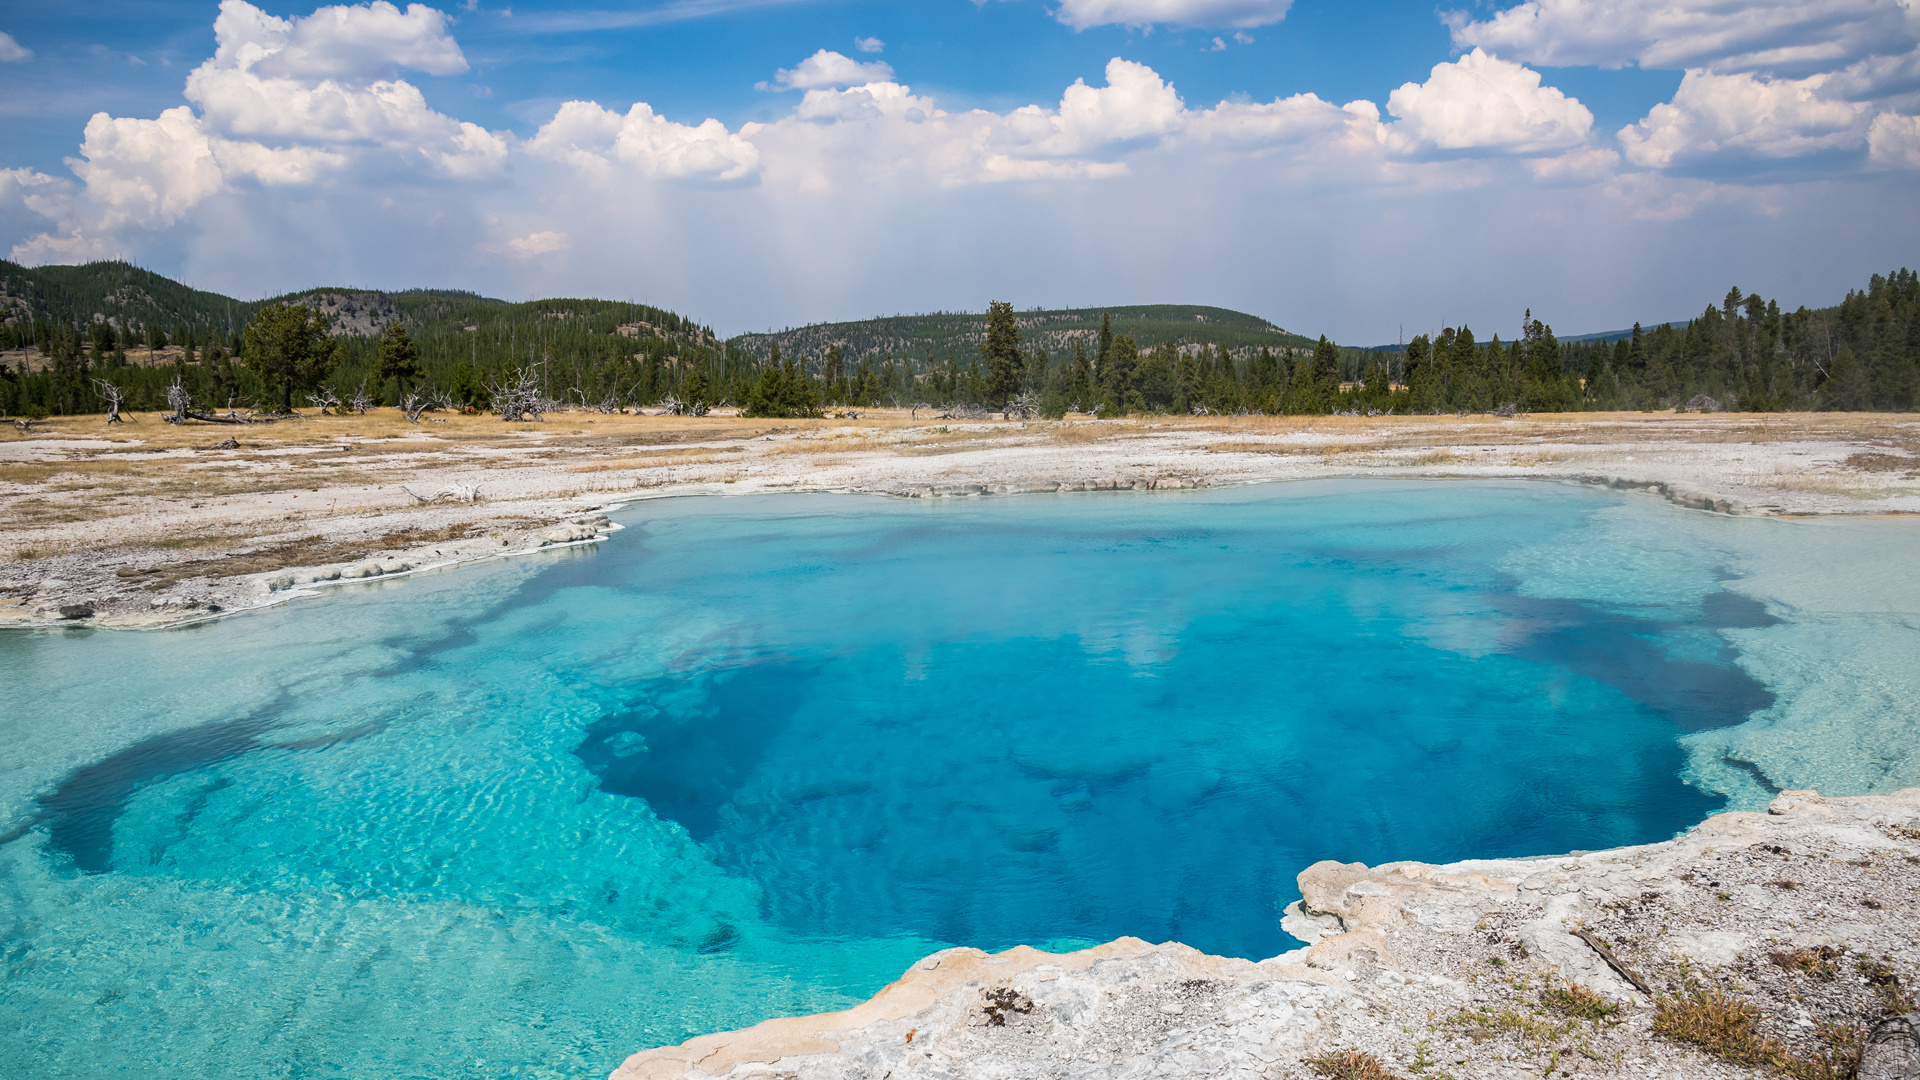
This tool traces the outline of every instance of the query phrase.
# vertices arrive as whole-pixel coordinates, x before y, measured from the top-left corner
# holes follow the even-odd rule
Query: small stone
[[[89,601],[75,604],[63,605],[58,608],[62,620],[76,620],[90,618],[95,614],[95,608]]]
[[[266,583],[270,591],[281,591],[291,588],[294,584],[294,577],[287,575],[278,575],[268,579]]]

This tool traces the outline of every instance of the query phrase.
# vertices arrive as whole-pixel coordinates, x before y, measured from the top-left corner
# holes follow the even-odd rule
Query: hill
[[[1092,345],[1103,315],[1111,316],[1113,333],[1131,335],[1144,349],[1164,344],[1221,346],[1242,360],[1263,348],[1312,348],[1314,340],[1285,330],[1260,317],[1222,308],[1193,305],[1145,305],[1141,306],[1025,311],[1017,315],[1024,345],[1046,348],[1052,353],[1070,352],[1076,339]],[[949,353],[964,363],[973,357],[977,345],[985,339],[985,312],[890,316],[850,322],[824,323],[779,331],[737,335],[729,343],[762,361],[776,343],[785,355],[815,360],[836,345],[849,362],[892,357],[945,359]]]

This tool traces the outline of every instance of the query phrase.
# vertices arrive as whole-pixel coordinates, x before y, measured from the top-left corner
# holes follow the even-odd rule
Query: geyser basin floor
[[[0,636],[0,678],[14,707],[0,724],[0,899],[7,923],[0,1056],[35,1076],[571,1076],[604,1074],[634,1048],[863,999],[920,955],[948,944],[1071,946],[1128,934],[1256,958],[1291,947],[1276,925],[1296,872],[1312,860],[1447,859],[1588,849],[1664,838],[1728,801],[1749,806],[1776,785],[1862,793],[1914,784],[1915,534],[1901,522],[1794,523],[1692,514],[1647,499],[1545,485],[1327,482],[1180,495],[1067,496],[935,504],[824,496],[648,502],[601,548],[423,578],[178,633]]]

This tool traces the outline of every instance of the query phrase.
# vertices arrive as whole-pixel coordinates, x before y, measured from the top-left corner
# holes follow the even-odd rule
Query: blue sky
[[[253,295],[325,282],[466,287],[515,298],[564,293],[653,300],[733,330],[919,309],[1152,302],[1219,303],[1361,344],[1462,320],[1502,333],[1530,306],[1570,333],[1688,315],[1736,284],[1796,303],[1829,303],[1872,272],[1920,261],[1920,11],[1897,0],[1536,0],[1444,6],[1400,0],[925,0],[913,4],[800,0],[416,6],[107,1],[0,11],[0,242],[27,263],[121,255],[204,286]]]

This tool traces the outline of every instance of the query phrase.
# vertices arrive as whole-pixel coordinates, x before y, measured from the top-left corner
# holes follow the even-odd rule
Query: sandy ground
[[[1010,422],[930,420],[903,410],[870,410],[857,419],[761,420],[563,413],[537,423],[507,424],[494,417],[432,417],[417,426],[387,408],[359,417],[311,417],[262,425],[166,424],[149,414],[112,428],[95,416],[4,428],[0,449],[0,626],[159,626],[225,615],[351,580],[516,554],[560,543],[590,542],[607,530],[597,511],[643,498],[682,494],[832,491],[943,498],[1120,487],[1151,495],[1166,488],[1335,477],[1530,478],[1632,486],[1706,511],[1795,515],[1920,513],[1920,416],[1866,414],[1589,414],[1524,417],[1285,418],[1245,417]]]

